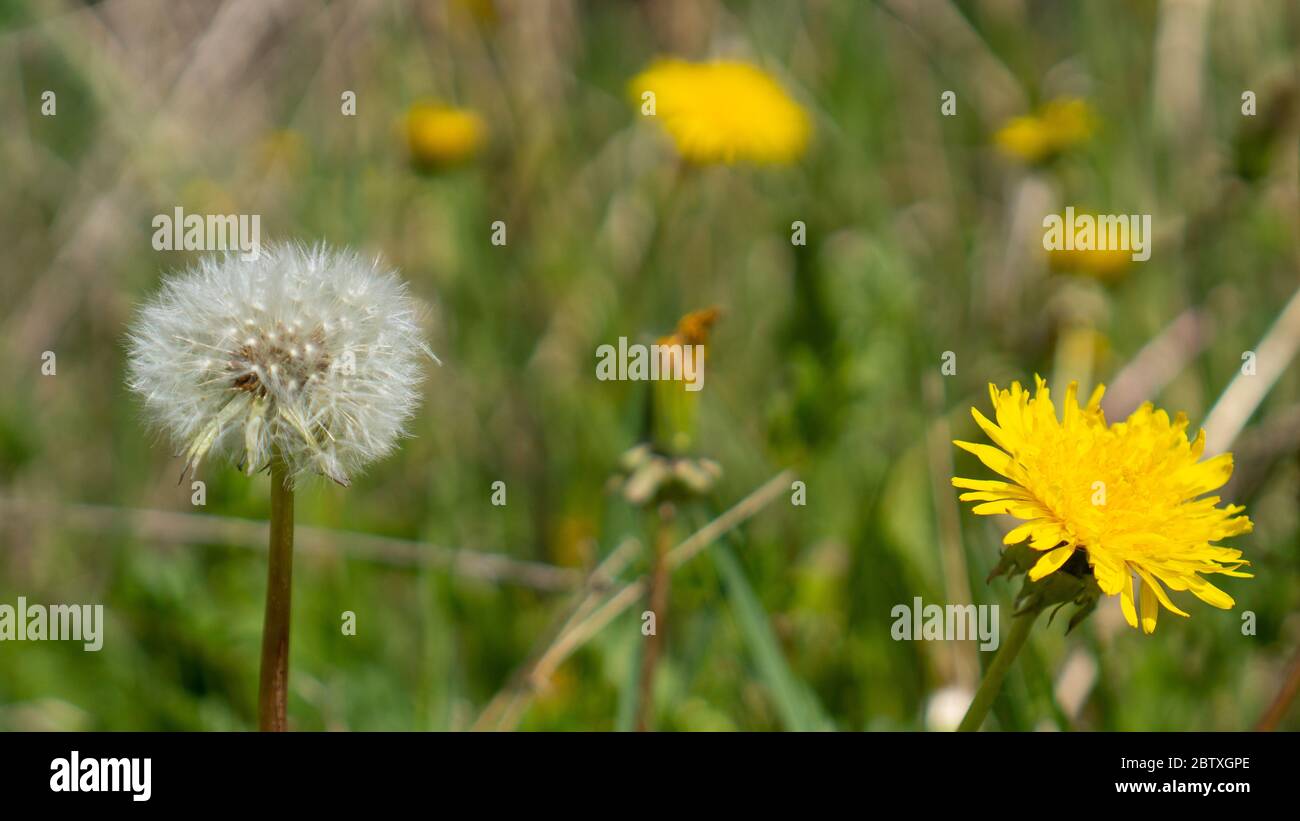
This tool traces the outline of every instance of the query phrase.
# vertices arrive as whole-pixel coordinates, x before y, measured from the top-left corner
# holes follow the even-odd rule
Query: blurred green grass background
[[[942,728],[979,671],[973,644],[892,641],[890,608],[914,599],[1009,605],[1013,588],[983,579],[996,560],[1001,530],[957,509],[948,476],[983,474],[947,440],[977,436],[968,408],[987,408],[986,383],[1075,374],[1111,384],[1152,340],[1174,328],[1177,344],[1129,374],[1131,394],[1202,421],[1300,284],[1297,64],[1300,9],[1289,3],[1085,2],[430,2],[52,2],[0,1],[0,277],[4,290],[0,417],[0,603],[104,603],[108,623],[102,652],[57,642],[0,643],[0,729],[223,730],[253,727],[265,571],[259,537],[225,536],[222,519],[266,519],[268,482],[210,463],[202,509],[125,388],[123,333],[135,305],[193,255],[152,250],[152,216],[172,212],[261,214],[262,239],[321,239],[385,256],[428,307],[430,343],[445,364],[431,370],[411,440],[347,489],[312,481],[298,495],[298,520],[330,544],[297,560],[289,715],[295,729],[467,729],[540,646],[571,594],[447,569],[429,545],[490,552],[585,574],[627,538],[650,544],[648,519],[607,488],[620,456],[643,435],[645,384],[594,379],[597,345],[666,334],[686,311],[718,305],[695,451],[724,467],[713,499],[682,507],[679,540],[787,467],[808,487],[805,507],[783,490],[739,529],[674,573],[655,698],[655,726],[671,730]],[[1190,620],[1165,619],[1152,637],[1124,627],[1113,598],[1080,631],[1038,627],[994,708],[1001,729],[1249,729],[1279,689],[1297,644],[1300,378],[1290,363],[1235,444],[1239,470],[1228,498],[1247,505],[1257,531],[1239,540],[1258,577],[1227,583],[1236,611],[1196,607]],[[628,101],[628,79],[659,55],[738,57],[764,66],[813,116],[815,138],[805,158],[790,167],[680,167],[664,137]],[[564,662],[517,714],[521,729],[627,728],[641,638],[638,602]],[[1153,258],[1105,281],[1052,269],[1039,249],[1041,215],[1067,205],[1154,216]],[[1100,125],[1092,139],[1048,165],[1028,166],[997,151],[992,135],[1009,119],[1061,95],[1088,99]],[[476,158],[440,172],[413,170],[401,135],[404,112],[424,98],[478,111],[489,137]],[[405,540],[376,557],[353,532]],[[649,568],[644,548],[621,577],[630,581]],[[40,115],[42,91],[57,92],[57,116]],[[1258,116],[1240,114],[1245,89],[1258,94]],[[356,91],[357,116],[340,114],[342,91]],[[938,377],[944,351],[956,353],[957,374]],[[957,116],[940,115],[943,91],[956,92]],[[505,247],[488,242],[494,220],[509,228]],[[357,614],[357,636],[341,635],[341,612]],[[793,221],[807,224],[807,246],[790,244]],[[41,375],[42,352],[56,352],[57,375]],[[1242,636],[1242,611],[1257,614],[1257,634]],[[494,481],[506,482],[508,504],[491,505]]]

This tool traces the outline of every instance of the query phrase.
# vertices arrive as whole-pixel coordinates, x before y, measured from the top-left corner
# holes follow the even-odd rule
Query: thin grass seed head
[[[1026,575],[1032,583],[1056,573],[1081,551],[1102,593],[1119,597],[1128,624],[1153,633],[1160,606],[1185,617],[1165,590],[1188,591],[1215,608],[1230,609],[1235,600],[1203,577],[1214,574],[1245,578],[1243,552],[1214,543],[1253,530],[1240,505],[1219,506],[1220,497],[1204,495],[1226,484],[1234,465],[1229,452],[1200,462],[1206,442],[1203,429],[1191,442],[1187,437],[1188,419],[1181,413],[1174,418],[1146,403],[1122,422],[1107,425],[1100,403],[1104,387],[1099,386],[1085,406],[1077,404],[1077,384],[1069,385],[1060,420],[1043,379],[1037,378],[1034,396],[1015,381],[1008,392],[990,384],[994,421],[972,408],[972,416],[996,446],[955,441],[1006,480],[952,479],[953,486],[967,490],[960,499],[976,503],[974,514],[1007,514],[1026,521],[1005,535],[1006,546],[1027,542],[1036,557]]]
[[[141,396],[154,422],[182,450],[186,471],[195,469],[209,452],[229,455],[249,475],[268,466],[273,453],[279,451],[292,477],[315,471],[345,486],[359,469],[391,452],[418,404],[424,356],[433,357],[421,335],[417,305],[396,273],[347,250],[286,244],[264,247],[256,260],[246,261],[236,254],[208,256],[183,273],[165,279],[159,292],[142,307],[129,333],[129,387]]]

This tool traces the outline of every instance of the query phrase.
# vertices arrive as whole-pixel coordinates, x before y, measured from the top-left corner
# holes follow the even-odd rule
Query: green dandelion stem
[[[285,462],[277,450],[271,460],[271,513],[266,604],[264,621],[258,703],[259,730],[281,732],[287,729],[287,703],[293,545],[293,490],[286,484],[287,474]]]
[[[1026,641],[1040,609],[1034,606],[1018,614],[1013,618],[1009,635],[1003,643],[986,672],[967,712],[957,729],[960,732],[973,732],[979,730],[999,693],[1006,673]]]

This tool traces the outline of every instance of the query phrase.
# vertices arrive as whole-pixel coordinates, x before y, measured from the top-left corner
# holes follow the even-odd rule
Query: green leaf
[[[724,541],[719,541],[709,549],[722,581],[732,610],[760,676],[769,689],[781,718],[787,729],[798,731],[829,731],[835,728],[810,689],[792,673],[780,649],[766,613],[746,577],[742,565]]]
[[[644,642],[641,635],[638,624],[636,628],[630,628],[624,632],[629,637],[624,640],[629,645],[626,651],[629,655],[627,670],[620,686],[614,729],[619,732],[634,731],[639,704],[639,682],[642,665]]]

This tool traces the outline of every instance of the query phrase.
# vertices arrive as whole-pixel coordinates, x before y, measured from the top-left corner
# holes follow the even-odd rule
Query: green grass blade
[[[733,612],[760,676],[770,691],[782,721],[787,729],[798,731],[824,731],[835,729],[810,689],[793,674],[785,660],[763,607],[748,580],[738,559],[725,541],[720,541],[709,548]]]

